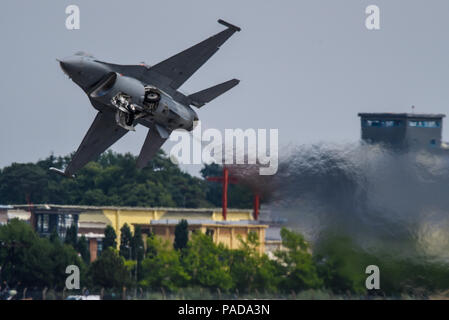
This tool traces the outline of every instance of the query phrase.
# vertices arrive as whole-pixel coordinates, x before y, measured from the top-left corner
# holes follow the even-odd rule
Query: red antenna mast
[[[206,179],[209,181],[216,182],[220,182],[223,184],[222,199],[222,212],[223,220],[227,220],[227,199],[228,199],[227,195],[228,187],[229,183],[236,183],[237,179],[229,176],[229,169],[225,167],[223,167],[223,175],[220,177],[207,177]]]
[[[223,220],[227,220],[227,211],[228,191],[228,187],[229,183],[237,183],[237,178],[229,175],[229,168],[223,167],[223,175],[218,177],[207,177],[206,180],[214,182],[221,182],[223,186],[222,195],[222,212]],[[255,220],[258,220],[260,204],[260,195],[255,193],[254,198],[254,209],[253,216]]]
[[[33,208],[33,204],[30,199],[30,195],[28,193],[26,196],[26,200],[28,205],[28,209],[30,213],[30,223],[33,228],[35,227],[35,219],[32,208]]]

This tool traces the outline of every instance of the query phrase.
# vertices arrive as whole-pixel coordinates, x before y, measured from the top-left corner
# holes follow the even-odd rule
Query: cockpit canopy
[[[93,58],[95,57],[93,55],[88,53],[84,51],[79,51],[77,52],[73,55],[86,57]]]

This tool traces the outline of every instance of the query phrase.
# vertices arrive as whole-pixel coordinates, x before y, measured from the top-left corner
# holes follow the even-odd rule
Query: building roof
[[[174,212],[197,213],[202,213],[221,212],[223,208],[184,208],[162,207],[136,207],[114,206],[96,206],[74,205],[67,205],[45,204],[33,204],[32,207],[39,210],[49,210],[80,211],[87,211],[110,210],[118,210],[141,211],[164,211],[172,213]],[[252,212],[252,209],[232,209],[228,208],[227,211],[230,212]],[[12,205],[12,207],[17,208],[28,208],[31,206],[27,204],[21,204],[19,205]]]
[[[164,214],[162,215],[161,219],[168,220],[178,220],[185,219],[186,216],[189,216],[189,220],[210,220],[211,218],[211,210],[207,211],[202,211],[198,212],[194,211],[168,211]]]
[[[359,118],[360,117],[369,118],[417,118],[421,119],[425,118],[430,119],[440,119],[445,117],[445,114],[429,114],[407,113],[358,113]]]
[[[187,223],[190,225],[202,225],[206,226],[207,225],[230,226],[242,226],[257,227],[261,227],[268,228],[268,225],[261,224],[257,221],[250,220],[232,221],[217,221],[201,219],[197,220],[198,219],[187,219]],[[169,225],[173,226],[178,224],[180,220],[170,219],[163,219],[159,220],[151,220],[150,225]]]

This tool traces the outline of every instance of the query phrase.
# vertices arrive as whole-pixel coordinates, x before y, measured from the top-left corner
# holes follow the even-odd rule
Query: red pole
[[[222,210],[223,220],[226,220],[227,216],[227,195],[228,183],[228,179],[229,175],[228,168],[224,167],[223,170],[223,186],[222,205]]]
[[[255,220],[258,220],[260,204],[260,196],[257,194],[255,194],[254,197],[254,210],[253,215]]]
[[[27,202],[28,206],[28,209],[30,213],[30,224],[32,227],[32,228],[36,230],[36,226],[34,212],[32,209],[33,204],[31,202],[29,194],[27,194],[26,197]]]

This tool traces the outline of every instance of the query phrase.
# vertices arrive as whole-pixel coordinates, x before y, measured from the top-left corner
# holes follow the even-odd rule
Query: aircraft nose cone
[[[73,75],[81,70],[81,61],[78,60],[80,59],[67,58],[69,59],[58,60],[61,68],[65,74],[69,76],[70,77],[74,76]]]
[[[66,75],[69,75],[66,64],[62,61],[58,60],[61,68]]]

